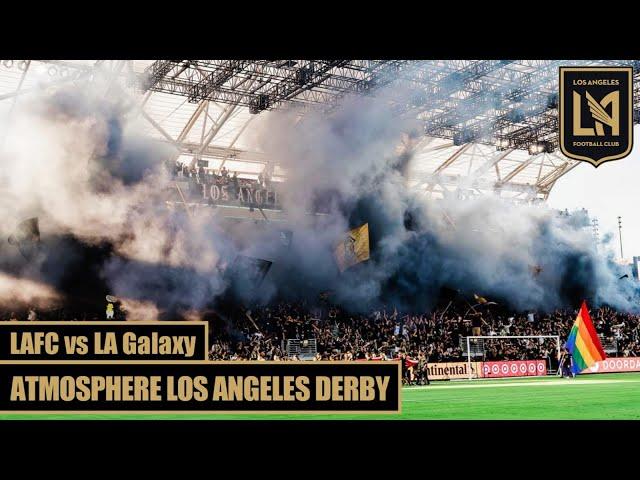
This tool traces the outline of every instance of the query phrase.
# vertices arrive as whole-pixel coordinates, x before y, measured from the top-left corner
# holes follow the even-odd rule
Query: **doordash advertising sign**
[[[596,362],[595,365],[581,372],[581,374],[608,373],[623,372],[635,372],[640,371],[640,358],[636,357],[624,357],[622,358],[608,358],[602,361]]]

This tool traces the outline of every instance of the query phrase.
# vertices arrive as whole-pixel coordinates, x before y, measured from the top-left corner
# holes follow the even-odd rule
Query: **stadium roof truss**
[[[287,175],[278,166],[278,159],[270,159],[255,146],[249,134],[251,123],[277,109],[294,108],[302,118],[309,109],[321,109],[330,114],[346,95],[372,95],[390,103],[395,114],[419,119],[425,134],[412,146],[414,159],[409,170],[409,184],[435,197],[450,195],[466,196],[495,191],[517,201],[545,200],[557,180],[581,163],[566,158],[557,150],[557,95],[558,67],[562,65],[630,65],[634,67],[634,123],[640,122],[640,61],[498,60],[399,61],[381,60],[166,60],[144,61],[47,61],[0,60],[0,115],[7,119],[21,97],[38,90],[94,79],[98,70],[110,78],[105,87],[105,93],[116,85],[131,96],[146,133],[160,141],[175,146],[177,160],[207,159],[211,168],[226,167],[244,177],[254,178],[266,168],[277,181]],[[1,141],[6,131],[3,125]]]

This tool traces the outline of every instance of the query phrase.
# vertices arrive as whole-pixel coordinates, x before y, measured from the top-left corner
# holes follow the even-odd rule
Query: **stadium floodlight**
[[[528,146],[528,151],[529,155],[535,155],[539,153],[537,143],[533,143]]]
[[[543,142],[537,142],[533,143],[528,146],[528,153],[531,155],[536,155],[545,152],[550,153],[554,151],[556,146],[551,142],[541,141]]]
[[[505,138],[498,138],[495,143],[496,145],[496,149],[501,151],[506,150],[509,148],[510,144],[509,140]]]
[[[463,349],[463,354],[466,354],[470,381],[474,378],[479,378],[479,376],[474,377],[472,366],[472,357],[480,357],[484,362],[487,354],[487,347],[490,347],[491,343],[496,341],[519,342],[528,342],[537,341],[541,344],[548,342],[555,343],[555,348],[559,359],[561,352],[561,343],[559,335],[526,335],[522,336],[512,335],[492,335],[488,336],[467,336],[464,340],[460,342]],[[542,360],[538,358],[526,359],[529,360]],[[548,372],[552,369],[548,368]]]

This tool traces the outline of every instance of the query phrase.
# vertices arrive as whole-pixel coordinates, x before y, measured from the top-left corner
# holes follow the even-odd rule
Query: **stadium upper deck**
[[[366,60],[236,60],[78,61],[2,60],[0,64],[0,116],[6,125],[15,106],[21,99],[38,91],[76,82],[92,81],[99,70],[112,79],[108,88],[117,85],[129,95],[136,106],[133,110],[150,136],[175,148],[175,159],[186,163],[202,159],[214,170],[223,166],[245,178],[255,178],[264,171],[275,181],[284,179],[287,173],[279,167],[277,158],[270,158],[252,142],[252,123],[267,122],[275,109],[292,108],[302,117],[310,109],[332,110],[349,94],[376,96],[391,104],[396,114],[414,116],[421,121],[425,132],[411,146],[414,157],[409,173],[409,184],[437,198],[452,192],[465,196],[495,191],[506,197],[524,201],[545,200],[556,181],[579,164],[557,152],[557,78],[559,65],[637,65],[638,61],[487,60],[410,61]],[[636,68],[634,91],[634,122],[640,120],[640,70]]]

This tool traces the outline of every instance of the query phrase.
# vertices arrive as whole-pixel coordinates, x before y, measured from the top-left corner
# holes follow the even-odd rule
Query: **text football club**
[[[571,159],[589,162],[595,167],[609,161],[621,159],[630,154],[633,143],[633,67],[582,67],[560,67],[559,94],[559,141],[562,152]]]

